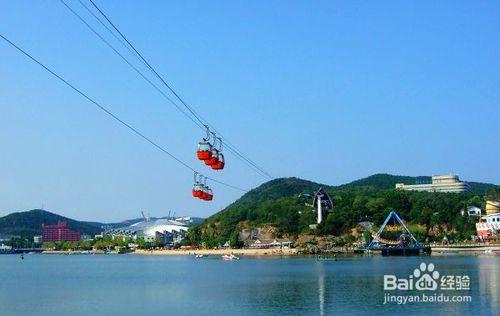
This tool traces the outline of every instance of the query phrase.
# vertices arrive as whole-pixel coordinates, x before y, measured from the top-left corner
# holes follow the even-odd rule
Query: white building
[[[43,240],[41,235],[37,235],[33,237],[33,242],[36,244],[42,244]]]
[[[157,219],[153,220],[147,219],[146,220],[124,227],[112,229],[105,232],[106,235],[111,235],[113,238],[118,237],[132,237],[134,240],[138,237],[142,237],[148,242],[159,240],[168,243],[175,243],[180,242],[185,235],[188,229],[188,227],[183,223],[167,219]]]
[[[467,215],[470,216],[481,216],[481,209],[475,206],[468,206],[467,209]]]
[[[500,213],[495,213],[497,214],[492,214],[486,215],[482,217],[480,222],[476,223],[476,228],[478,236],[482,238],[493,237],[497,236],[500,231]]]
[[[431,183],[423,184],[416,184],[410,185],[401,183],[397,183],[395,187],[398,189],[413,191],[443,192],[450,192],[454,193],[463,192],[470,190],[470,185],[466,182],[460,181],[458,175],[433,175]]]

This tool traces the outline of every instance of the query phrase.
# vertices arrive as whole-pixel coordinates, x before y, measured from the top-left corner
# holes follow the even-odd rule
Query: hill
[[[393,189],[397,183],[411,184],[424,183],[431,183],[431,176],[406,176],[385,174],[381,173],[382,174],[375,174],[365,178],[353,181],[353,182],[339,186],[336,188],[372,187],[380,189]],[[481,194],[485,194],[494,189],[496,185],[487,183],[475,182],[468,182],[471,188],[470,193]]]
[[[70,228],[81,233],[93,236],[101,231],[100,226],[103,224],[95,222],[85,222],[79,221],[65,217],[44,210],[37,209],[28,211],[12,213],[6,216],[0,218],[0,234],[15,235],[30,239],[35,235],[40,235],[42,232],[42,224],[52,225],[57,224],[58,221],[67,221]]]
[[[431,176],[415,176],[417,177],[385,174],[381,173],[382,174],[375,174],[365,178],[354,181],[337,187],[340,188],[366,187],[374,187],[380,189],[393,189],[396,183],[414,184],[419,182],[423,183],[427,183],[431,181]]]
[[[338,186],[330,186],[296,178],[286,178],[274,179],[250,191],[223,210],[210,217],[200,225],[196,225],[190,230],[186,243],[204,243],[208,246],[222,245],[229,240],[233,246],[239,245],[238,236],[244,230],[265,227],[275,232],[277,237],[284,236],[292,238],[304,233],[343,235],[348,236],[358,222],[368,220],[380,225],[390,209],[396,209],[400,215],[414,224],[423,225],[426,229],[425,235],[434,234],[435,238],[448,231],[462,232],[463,237],[472,234],[474,225],[461,216],[461,210],[467,205],[484,206],[483,194],[499,186],[482,183],[472,183],[472,191],[458,194],[404,191],[394,189],[396,183],[413,183],[431,180],[428,176],[413,177],[384,174],[376,174],[369,177]],[[334,212],[327,215],[322,224],[312,233],[308,226],[315,222],[314,210],[305,205],[306,200],[299,198],[299,193],[314,193],[321,186],[332,197],[334,204]],[[431,231],[437,226],[436,231]]]

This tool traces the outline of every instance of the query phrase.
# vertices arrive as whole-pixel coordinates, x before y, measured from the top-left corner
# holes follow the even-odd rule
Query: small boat
[[[493,250],[492,249],[488,249],[483,252],[486,254],[493,254]]]
[[[223,255],[221,256],[222,260],[239,260],[239,257],[236,256],[232,254],[228,255]]]
[[[202,254],[198,254],[194,256],[196,257],[194,258],[203,258],[208,257],[208,255]]]
[[[338,260],[336,255],[335,255],[332,257],[326,256],[322,256],[320,255],[315,258],[319,261],[336,261]]]

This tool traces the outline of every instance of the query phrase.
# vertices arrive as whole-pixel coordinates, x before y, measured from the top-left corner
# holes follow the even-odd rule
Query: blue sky
[[[244,152],[275,177],[295,176],[329,184],[340,184],[380,172],[409,175],[455,173],[465,180],[499,183],[500,49],[500,3],[472,2],[390,1],[384,2],[328,1],[312,3],[305,1],[101,1],[96,2],[190,104]],[[0,43],[0,215],[44,206],[63,215],[86,220],[112,221],[139,216],[141,210],[154,216],[165,216],[170,209],[178,214],[209,216],[241,196],[240,192],[213,184],[215,199],[210,204],[190,198],[193,174],[104,115],[89,103],[4,43]],[[0,1],[0,32],[199,171],[207,169],[194,156],[195,145],[202,135],[198,129],[136,74],[58,1]],[[210,176],[241,187],[252,188],[267,181],[228,153],[226,170],[222,173],[208,172]],[[78,2],[67,0],[69,4],[111,41],[112,37],[99,26]]]

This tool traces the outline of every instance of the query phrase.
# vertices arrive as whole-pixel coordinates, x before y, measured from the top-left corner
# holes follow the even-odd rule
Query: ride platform
[[[381,252],[381,254],[385,256],[392,255],[410,255],[431,254],[431,247],[418,242],[411,232],[400,218],[395,211],[391,211],[378,232],[372,231],[373,240],[365,249],[374,252]]]

